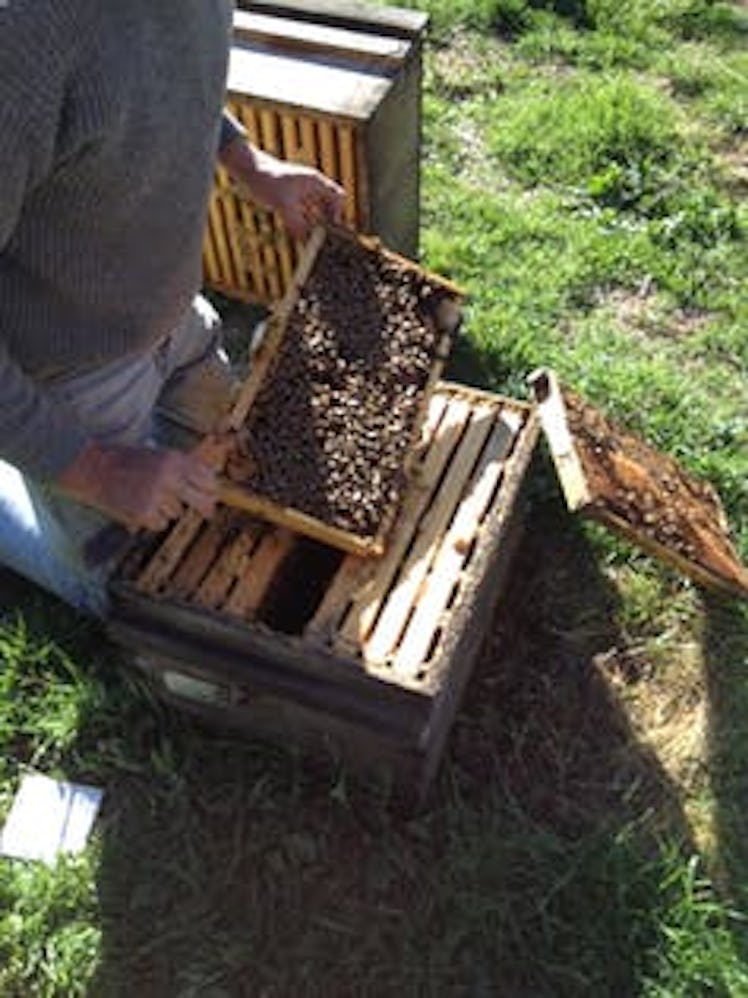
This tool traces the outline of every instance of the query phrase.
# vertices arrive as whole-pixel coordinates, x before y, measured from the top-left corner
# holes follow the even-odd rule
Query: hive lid
[[[541,422],[568,506],[603,523],[660,560],[675,567],[700,584],[748,601],[748,571],[741,563],[729,536],[729,530],[722,504],[711,485],[690,475],[669,457],[615,424],[572,392],[562,387],[553,371],[539,369],[530,378]]]
[[[414,42],[409,38],[357,29],[354,21],[349,27],[309,19],[303,12],[295,16],[294,11],[287,10],[279,16],[276,12],[235,11],[233,36],[228,69],[228,90],[230,95],[251,97],[255,101],[274,107],[281,105],[304,112],[312,112],[353,121],[368,121],[375,113],[413,52]]]

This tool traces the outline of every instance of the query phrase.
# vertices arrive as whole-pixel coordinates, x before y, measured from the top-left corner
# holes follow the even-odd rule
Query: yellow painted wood
[[[221,502],[291,530],[313,538],[336,548],[356,554],[362,557],[377,557],[383,552],[383,542],[376,538],[362,537],[326,523],[297,509],[286,507],[253,492],[247,488],[224,479],[219,485],[219,495]]]
[[[356,163],[355,142],[353,128],[348,125],[342,124],[337,126],[340,172],[339,179],[346,193],[345,212],[345,222],[353,228],[358,228],[358,184]]]
[[[321,119],[318,123],[318,130],[320,149],[320,161],[322,172],[332,179],[339,181],[340,177],[337,160],[335,134],[334,126],[331,122]]]
[[[300,116],[299,123],[301,139],[301,147],[303,151],[303,160],[307,165],[317,168],[321,167],[321,157],[316,132],[314,120],[308,116]]]
[[[241,224],[242,257],[251,276],[251,290],[259,300],[267,300],[270,294],[266,278],[261,246],[260,224],[253,206],[247,199],[246,193],[240,190],[236,199],[236,205]],[[229,102],[226,107],[247,130],[248,139],[257,145],[257,131],[256,118],[250,107],[240,102]]]
[[[240,293],[248,293],[253,282],[248,277],[248,269],[246,257],[246,237],[242,238],[244,228],[237,197],[231,190],[227,190],[221,199],[226,228],[227,239],[233,264],[233,270]]]
[[[207,283],[216,285],[221,282],[222,277],[217,260],[214,241],[213,226],[213,221],[209,210],[202,247],[203,253],[203,266],[205,279]]]
[[[225,220],[222,209],[221,187],[228,183],[225,172],[219,170],[218,188],[212,197],[209,210],[210,222],[216,249],[216,254],[220,271],[224,279],[232,284],[236,283],[227,236]]]

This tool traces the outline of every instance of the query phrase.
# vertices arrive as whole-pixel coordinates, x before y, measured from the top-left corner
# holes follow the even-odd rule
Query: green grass
[[[566,514],[545,456],[533,470],[533,508],[503,620],[497,621],[464,699],[428,810],[408,818],[390,801],[386,787],[363,784],[334,759],[310,761],[291,744],[276,747],[205,730],[154,701],[97,629],[23,584],[4,577],[0,648],[0,816],[5,814],[26,768],[105,786],[105,808],[86,854],[50,868],[0,859],[0,995],[4,998],[141,995],[145,998],[456,997],[748,996],[748,767],[748,615],[745,608],[706,596],[683,578],[597,528],[583,527]],[[453,375],[524,398],[528,372],[547,363],[584,396],[712,481],[722,495],[740,552],[748,560],[748,212],[738,162],[746,156],[746,7],[703,0],[456,0],[431,0],[432,32],[425,54],[422,249],[427,264],[463,284],[471,296]]]

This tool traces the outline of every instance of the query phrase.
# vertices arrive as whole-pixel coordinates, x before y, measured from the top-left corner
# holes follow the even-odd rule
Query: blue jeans
[[[119,360],[84,374],[47,383],[45,389],[53,399],[62,397],[73,406],[93,436],[103,443],[144,444],[169,443],[167,424],[157,418],[162,410],[170,421],[200,429],[200,373],[204,367],[211,367],[211,390],[216,385],[215,371],[223,366],[227,393],[231,378],[227,359],[219,348],[220,322],[217,314],[204,299],[197,297],[182,324],[148,353]],[[111,521],[98,512],[53,492],[48,486],[30,479],[6,462],[0,461],[0,563],[42,586],[78,609],[103,618],[108,610],[107,584],[112,564],[105,562],[94,567],[86,564],[83,547]],[[195,413],[190,413],[190,399],[194,404]]]

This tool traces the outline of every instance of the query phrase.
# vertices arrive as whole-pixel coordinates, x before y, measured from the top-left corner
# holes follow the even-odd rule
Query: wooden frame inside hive
[[[389,247],[413,258],[418,250],[421,41],[427,18],[419,12],[392,8],[365,9],[362,5],[294,2],[258,2],[240,4],[246,9],[235,12],[234,35],[229,67],[227,108],[245,128],[252,143],[281,158],[314,166],[339,182],[347,192],[345,222],[360,231],[377,233]],[[203,248],[204,275],[207,286],[234,298],[265,303],[277,301],[289,287],[302,247],[289,237],[278,218],[240,197],[224,169],[217,169]]]
[[[329,544],[360,555],[381,555],[405,485],[409,456],[418,439],[430,395],[440,376],[460,318],[459,290],[447,280],[428,273],[407,259],[383,249],[376,240],[318,228],[311,238],[291,288],[273,317],[229,420],[239,442],[222,487],[223,501]],[[237,454],[242,445],[247,457]]]
[[[719,498],[709,483],[695,478],[668,456],[609,421],[604,415],[561,386],[553,370],[539,370],[531,378],[538,404],[540,418],[569,508],[596,519],[658,559],[678,569],[701,585],[748,601],[748,570],[742,565],[729,536],[729,527]]]
[[[326,735],[339,730],[348,742],[414,759],[426,784],[434,773],[463,687],[507,581],[523,513],[522,488],[538,435],[538,423],[531,406],[458,385],[441,383],[432,397],[412,480],[396,521],[387,555],[378,561],[343,554],[280,527],[264,524],[238,511],[224,508],[211,523],[188,511],[164,534],[138,541],[112,581],[111,631],[117,641],[142,653],[160,676],[182,675],[220,686],[227,717],[256,730],[291,723],[313,723]]]

